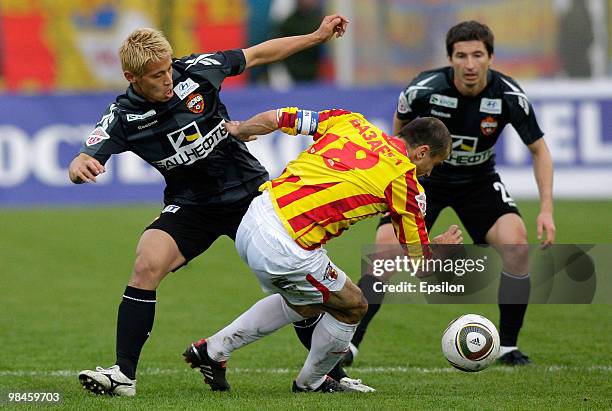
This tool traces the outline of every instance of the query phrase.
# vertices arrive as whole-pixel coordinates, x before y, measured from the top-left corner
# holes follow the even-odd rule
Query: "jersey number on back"
[[[371,152],[363,147],[350,141],[346,141],[341,148],[332,148],[325,150],[323,149],[340,138],[340,136],[330,133],[328,133],[317,141],[311,148],[309,152],[313,154],[318,152],[323,158],[326,166],[337,171],[348,171],[356,169],[364,170],[374,167],[379,161],[379,157],[378,153]]]

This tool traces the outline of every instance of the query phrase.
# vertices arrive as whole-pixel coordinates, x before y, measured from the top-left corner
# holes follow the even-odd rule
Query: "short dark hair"
[[[447,156],[450,151],[451,145],[451,135],[444,123],[439,119],[432,117],[422,117],[415,119],[403,126],[397,136],[401,138],[412,148],[427,144],[430,148],[430,156],[435,157],[441,155]]]
[[[472,20],[462,22],[454,26],[447,32],[446,39],[446,48],[448,57],[452,57],[454,43],[464,41],[471,41],[475,40],[483,42],[490,57],[494,52],[494,35],[490,28],[485,24]]]

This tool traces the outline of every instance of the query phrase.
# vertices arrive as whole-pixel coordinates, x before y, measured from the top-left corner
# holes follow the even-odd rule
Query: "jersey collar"
[[[407,147],[406,146],[403,140],[403,139],[393,136],[389,136],[385,134],[383,136],[388,143],[397,150],[401,153],[407,157],[408,157]]]
[[[137,105],[141,105],[152,104],[146,100],[138,94],[134,90],[132,85],[130,84],[127,89],[126,92],[126,97],[133,103]]]
[[[117,98],[117,102],[124,106],[131,107],[135,109],[140,109],[154,107],[158,107],[160,108],[165,106],[170,102],[152,102],[148,101],[144,98],[135,92],[131,83],[126,90],[125,94],[122,95]],[[170,101],[174,100],[174,95],[173,97]]]

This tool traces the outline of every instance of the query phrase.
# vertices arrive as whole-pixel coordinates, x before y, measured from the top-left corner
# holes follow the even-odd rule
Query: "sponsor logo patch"
[[[483,112],[491,114],[501,114],[502,112],[502,100],[500,99],[494,99],[482,98],[481,101],[480,107],[480,111]]]
[[[156,114],[155,110],[152,109],[142,114],[127,114],[126,117],[128,122],[134,121],[143,120]]]
[[[460,152],[475,152],[477,143],[477,138],[473,137],[466,136],[452,135],[452,151],[455,152],[459,151]]]
[[[180,208],[180,206],[174,205],[167,205],[162,211],[162,213],[176,213]]]
[[[481,120],[480,127],[482,132],[484,136],[489,136],[494,133],[498,126],[498,123],[496,119],[491,116],[487,116],[487,117]]]
[[[439,117],[446,118],[451,118],[451,114],[443,112],[433,109],[430,110],[431,114]]]
[[[152,121],[143,125],[140,125],[136,127],[139,129],[139,130],[147,128],[152,126],[158,123],[158,120],[156,119]]]
[[[174,148],[177,152],[181,147],[189,145],[201,137],[201,134],[198,127],[197,123],[193,122],[179,130],[168,134],[168,136]]]
[[[106,130],[113,121],[114,119],[114,112],[117,107],[115,103],[114,103],[110,105],[109,109],[109,113],[103,116],[99,123],[96,125],[102,127],[103,130]]]
[[[180,129],[166,135],[176,152],[175,154],[167,158],[153,162],[157,168],[169,170],[179,166],[192,164],[197,161],[206,157],[210,154],[219,142],[227,138],[228,134],[224,126],[224,121],[222,121],[205,136],[202,135],[196,122],[194,121]]]
[[[530,109],[529,102],[527,97],[522,91],[522,90],[507,80],[502,78],[502,80],[512,91],[507,91],[503,94],[516,95],[517,97],[519,106],[523,109],[526,115],[529,115]]]
[[[189,65],[186,68],[186,70],[193,66],[197,64],[201,64],[205,66],[216,65],[221,65],[221,62],[220,62],[216,59],[210,56],[214,55],[210,53],[206,54],[202,54],[193,59],[189,59],[184,62]]]
[[[110,137],[106,131],[101,127],[96,127],[90,134],[86,140],[86,145],[88,146],[92,146],[97,144],[104,140],[109,139]]]
[[[420,194],[415,196],[415,199],[419,208],[420,209],[423,216],[427,215],[426,214],[426,194],[424,193],[420,193]]]
[[[188,78],[184,81],[179,83],[174,87],[174,93],[178,96],[181,101],[200,86],[190,78]]]
[[[457,108],[458,103],[458,99],[457,98],[444,95],[436,94],[432,94],[430,97],[429,103],[432,104],[445,107],[453,108]]]
[[[189,110],[195,114],[199,114],[203,112],[204,108],[204,101],[202,95],[198,93],[193,93],[195,94],[189,94],[187,102],[186,100],[186,105]]]
[[[480,164],[485,162],[494,154],[494,147],[493,147],[481,152],[476,151],[478,139],[475,137],[455,135],[452,135],[452,151],[450,157],[445,162],[449,164],[456,165],[467,166]]]

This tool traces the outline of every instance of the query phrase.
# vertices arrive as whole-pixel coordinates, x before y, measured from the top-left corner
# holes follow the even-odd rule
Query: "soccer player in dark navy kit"
[[[509,123],[514,127],[532,155],[534,173],[540,196],[540,212],[536,220],[538,238],[545,247],[552,244],[555,237],[552,194],[553,166],[551,156],[529,100],[517,83],[511,78],[490,68],[494,55],[494,35],[486,25],[468,20],[453,27],[447,32],[446,45],[450,66],[424,72],[418,75],[400,95],[396,113],[393,122],[394,133],[414,118],[425,116],[437,117],[445,123],[453,137],[453,149],[449,158],[421,181],[427,200],[426,224],[429,231],[442,210],[449,206],[455,211],[476,244],[490,244],[500,252],[503,263],[499,294],[501,348],[499,362],[510,365],[524,365],[531,361],[517,347],[517,340],[526,311],[530,288],[528,268],[527,231],[516,205],[495,170],[494,146],[503,128]],[[351,363],[369,323],[380,307],[384,295],[372,292],[373,285],[380,280],[370,275],[364,275],[358,284],[369,300],[369,309],[352,339],[351,352],[343,359],[346,366]],[[376,235],[376,244],[396,244],[390,219],[382,217]]]
[[[258,195],[258,187],[269,178],[267,172],[249,152],[244,143],[230,137],[223,124],[229,119],[226,108],[218,97],[224,77],[240,74],[247,68],[281,60],[297,52],[343,35],[348,23],[345,17],[335,14],[324,18],[319,28],[310,34],[270,40],[248,48],[192,55],[178,59],[172,59],[172,48],[162,33],[153,29],[137,29],[123,43],[119,51],[124,76],[130,84],[125,94],[118,96],[83,144],[81,150],[69,166],[69,179],[75,183],[95,182],[97,176],[105,171],[104,164],[112,154],[132,151],[159,171],[165,177],[164,207],[158,219],[146,228],[139,240],[133,270],[118,311],[116,350],[116,364],[109,368],[99,367],[79,373],[79,380],[87,390],[100,394],[131,396],[136,394],[136,370],[140,352],[153,327],[157,287],[167,274],[178,269],[203,252],[222,234],[235,238],[237,228],[252,199]]]

